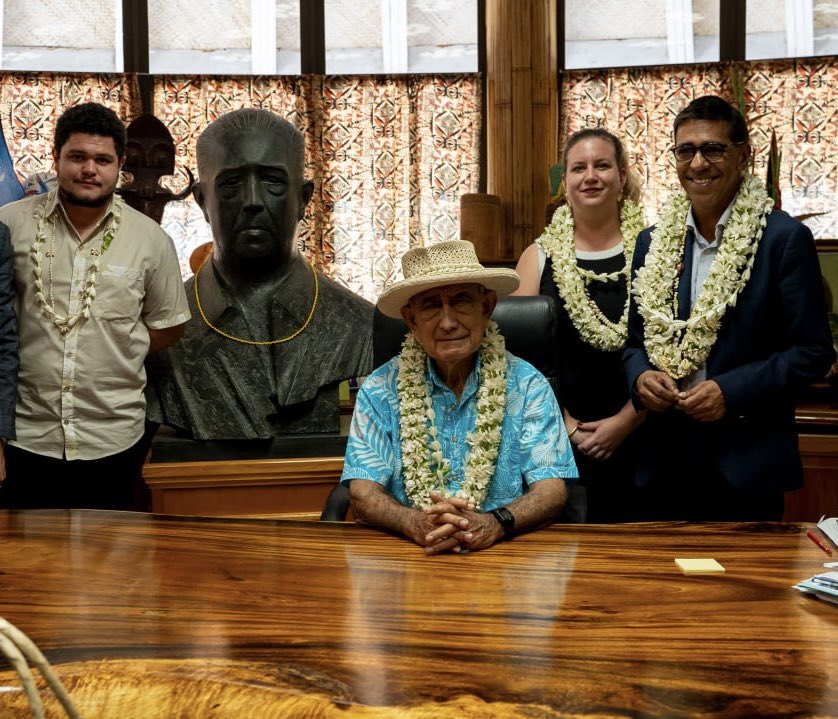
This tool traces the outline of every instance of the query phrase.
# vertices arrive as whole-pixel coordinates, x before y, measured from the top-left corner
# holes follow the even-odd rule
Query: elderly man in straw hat
[[[470,242],[454,241],[409,251],[402,260],[404,279],[386,290],[377,303],[384,315],[403,318],[411,331],[399,356],[372,372],[358,394],[341,482],[350,486],[353,513],[360,522],[403,534],[424,548],[428,554],[484,549],[500,540],[545,525],[559,513],[566,499],[565,480],[576,481],[577,471],[557,402],[546,379],[530,364],[505,352],[504,341],[491,317],[499,296],[509,295],[520,282],[514,270],[483,268]]]

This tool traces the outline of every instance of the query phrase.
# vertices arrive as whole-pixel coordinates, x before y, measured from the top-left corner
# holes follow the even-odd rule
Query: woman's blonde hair
[[[567,173],[568,155],[573,146],[586,139],[600,139],[610,143],[614,148],[616,163],[626,174],[626,181],[620,199],[620,205],[624,199],[630,199],[639,203],[641,196],[641,185],[639,175],[633,169],[629,167],[626,153],[622,143],[617,136],[601,127],[585,128],[574,133],[570,136],[565,144],[563,152],[563,174]],[[562,196],[561,203],[567,203],[566,197]]]

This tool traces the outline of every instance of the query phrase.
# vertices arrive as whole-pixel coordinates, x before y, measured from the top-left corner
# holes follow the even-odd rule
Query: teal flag
[[[10,202],[20,199],[24,196],[24,190],[16,175],[13,164],[5,139],[2,129],[2,125],[0,125],[0,206],[4,205]]]

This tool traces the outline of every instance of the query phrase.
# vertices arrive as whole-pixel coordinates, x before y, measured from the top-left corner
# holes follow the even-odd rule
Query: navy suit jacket
[[[751,278],[734,306],[728,308],[707,361],[707,379],[717,381],[726,401],[726,415],[715,422],[695,422],[689,426],[699,435],[689,444],[712,457],[727,480],[741,490],[752,492],[765,488],[788,490],[802,485],[802,473],[794,415],[796,390],[825,376],[836,357],[827,319],[821,273],[813,237],[808,228],[781,211],[770,215],[756,254]],[[683,439],[679,439],[674,413],[679,409],[662,413],[650,412],[642,431],[637,481],[644,486],[657,472],[677,472],[679,465],[692,459],[684,454]],[[644,324],[633,297],[629,315],[629,340],[622,360],[635,404],[642,407],[635,390],[635,381],[642,372],[654,369],[644,349]],[[684,320],[689,312],[692,269],[692,236],[687,234],[684,267],[679,286],[679,309]],[[633,261],[632,276],[644,264],[650,241],[651,227],[639,234]]]
[[[15,410],[17,377],[19,364],[18,353],[18,339],[15,307],[14,272],[14,259],[9,230],[5,224],[0,223],[0,438],[15,439]]]

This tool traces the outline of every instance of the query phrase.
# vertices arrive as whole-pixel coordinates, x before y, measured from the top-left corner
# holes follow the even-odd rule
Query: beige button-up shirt
[[[82,242],[53,190],[48,194],[27,198],[0,208],[0,220],[10,227],[15,259],[15,279],[20,341],[20,369],[16,412],[17,438],[13,445],[48,457],[85,460],[98,459],[127,449],[139,440],[144,430],[146,373],[143,365],[149,349],[149,329],[161,329],[185,323],[190,317],[174,244],[153,220],[122,203],[121,216],[113,241],[101,257],[90,314],[64,335],[35,301],[32,248],[37,232],[36,208],[46,202],[45,241],[42,246],[42,273],[44,293],[60,317],[77,310],[89,271],[114,211],[113,199],[97,228]]]

